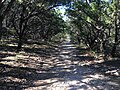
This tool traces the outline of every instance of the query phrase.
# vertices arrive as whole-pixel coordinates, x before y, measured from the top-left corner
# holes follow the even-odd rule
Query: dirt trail
[[[120,78],[119,76],[115,76],[107,75],[103,74],[102,72],[97,69],[94,68],[100,66],[98,65],[94,65],[94,67],[91,65],[82,65],[83,63],[87,63],[95,59],[94,57],[89,56],[82,54],[87,50],[83,49],[76,49],[76,48],[70,41],[68,37],[68,39],[55,48],[55,50],[51,51],[48,50],[45,54],[44,56],[47,55],[51,57],[47,58],[46,58],[41,61],[38,57],[35,62],[35,59],[30,59],[32,60],[27,59],[27,58],[18,62],[18,61],[15,63],[20,63],[24,66],[16,67],[10,66],[6,65],[6,67],[4,64],[5,69],[3,71],[0,75],[0,90],[120,90]],[[37,55],[42,55],[43,53],[41,50],[37,49]],[[49,52],[52,54],[47,54],[47,52]],[[1,65],[0,65],[1,68],[3,66]],[[99,69],[102,70],[102,68]]]
[[[89,66],[81,66],[80,63],[85,60],[92,60],[95,58],[88,56],[84,56],[81,54],[80,56],[79,52],[73,44],[69,40],[64,42],[59,46],[60,50],[58,54],[59,55],[54,56],[53,62],[54,66],[47,72],[49,74],[45,76],[49,78],[41,81],[46,82],[49,84],[44,84],[41,86],[36,87],[32,87],[25,90],[119,90],[120,88],[120,78],[118,77],[106,76],[95,69]],[[51,75],[53,76],[48,76]]]

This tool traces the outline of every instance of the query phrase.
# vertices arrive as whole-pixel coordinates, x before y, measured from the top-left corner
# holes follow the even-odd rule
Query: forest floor
[[[25,46],[23,51],[19,53],[15,53],[13,48],[15,47],[13,46],[6,47],[8,48],[8,50],[3,47],[0,50],[0,90],[120,90],[120,60],[109,60],[105,61],[101,60],[97,60],[95,57],[88,54],[88,50],[84,48],[76,48],[74,44],[69,41],[65,41],[58,45],[57,44],[46,46],[48,45],[37,46],[36,44],[31,46]]]

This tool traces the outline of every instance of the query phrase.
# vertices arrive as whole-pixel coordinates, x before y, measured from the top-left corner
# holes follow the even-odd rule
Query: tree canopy
[[[118,48],[119,50],[120,38],[120,34],[119,36],[120,28],[119,24],[120,22],[120,4],[119,0],[108,0],[110,1],[104,0],[9,0],[2,0],[0,3],[0,31],[1,33],[0,38],[4,37],[5,36],[9,37],[14,36],[17,41],[18,45],[18,51],[22,46],[26,40],[34,40],[37,38],[42,41],[50,40],[53,37],[60,33],[65,31],[65,30],[71,34],[71,38],[74,38],[79,44],[82,43],[86,46],[90,48],[92,50],[96,52],[106,54],[106,53],[110,55],[114,56]],[[59,7],[60,6],[65,6],[66,8],[66,14],[69,18],[66,22],[63,20],[59,10],[56,10],[55,7]]]

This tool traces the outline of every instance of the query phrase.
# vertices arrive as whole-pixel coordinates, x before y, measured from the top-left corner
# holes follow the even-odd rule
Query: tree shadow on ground
[[[59,54],[59,46],[48,44],[50,45],[46,45],[47,47],[42,46],[44,47],[38,47],[28,48],[30,47],[26,48],[28,47],[23,47],[24,51],[28,53],[34,53],[42,57],[48,57],[55,56]],[[45,45],[45,44],[44,43],[44,45]]]
[[[92,67],[105,74],[106,75],[120,76],[120,60],[107,60],[109,61],[105,61],[101,63],[91,65],[91,67]]]
[[[2,45],[0,45],[0,51],[8,51],[12,52],[16,51],[17,47],[15,46]]]
[[[0,90],[22,90],[26,88],[35,87],[47,85],[54,83],[55,82],[43,82],[41,81],[37,84],[33,84],[39,80],[46,80],[52,78],[56,78],[60,76],[57,76],[57,73],[51,73],[46,70],[42,69],[41,70],[25,67],[16,67],[8,65],[2,64],[0,64],[0,83],[1,81],[0,86]]]
[[[76,75],[73,76],[77,77],[77,75],[79,75],[81,74],[77,74],[81,71],[82,71],[84,72],[79,77],[83,77],[82,78],[78,78],[74,80],[78,83],[71,85],[70,84],[70,89],[68,90],[76,90],[80,89],[85,90],[119,90],[120,86],[120,66],[118,66],[119,61],[106,61],[108,62],[104,62],[99,64],[89,65],[81,66],[82,69],[83,67],[83,70],[78,68],[78,70],[76,67],[75,73],[76,71]],[[73,80],[74,81],[72,77],[72,79],[70,78],[69,78],[71,82]],[[84,68],[88,67],[87,68],[87,69]],[[85,71],[83,71],[84,69]],[[117,73],[119,74],[116,74]]]
[[[46,72],[49,70],[46,70],[51,68],[44,67],[41,65],[46,64],[48,65],[47,63],[42,61],[41,58],[46,59],[46,57],[48,57],[52,55],[50,54],[58,51],[55,49],[53,49],[58,47],[54,46],[54,48],[28,48],[24,47],[23,50],[24,48],[25,53],[20,54],[24,56],[26,55],[27,57],[21,59],[17,57],[17,59],[16,60],[17,53],[15,53],[16,47],[17,46],[9,46],[5,45],[7,46],[1,46],[0,49],[1,53],[0,51],[0,90],[21,90],[30,87],[34,87],[38,85],[33,84],[38,80],[44,80],[52,78],[54,78],[56,74],[54,73]],[[41,82],[38,86],[41,86],[52,83],[53,82]],[[12,57],[13,58],[9,60],[10,57]],[[14,57],[15,59],[15,60],[13,59]],[[32,54],[35,53],[34,55]],[[28,54],[29,53],[31,54]]]
[[[67,90],[76,90],[80,89],[87,90],[119,90],[120,86],[119,87],[120,79],[118,76],[109,75],[106,75],[105,72],[110,70],[110,68],[115,69],[120,69],[119,64],[118,66],[119,61],[108,61],[101,63],[89,64],[81,66],[81,63],[88,63],[95,60],[96,59],[90,56],[84,56],[84,53],[85,49],[80,48],[80,51],[76,51],[76,50],[73,45],[71,49],[70,43],[67,43],[68,46],[64,46],[66,45],[66,42],[63,46],[43,48],[24,48],[25,51],[31,53],[31,54],[24,58],[15,60],[2,59],[8,56],[13,56],[16,54],[3,54],[0,61],[4,63],[0,63],[0,90],[48,90],[54,89],[59,90],[67,88]],[[31,55],[34,53],[35,53],[35,55]]]
[[[4,58],[10,56],[15,56],[15,54],[13,53],[8,53],[0,52],[0,58]]]

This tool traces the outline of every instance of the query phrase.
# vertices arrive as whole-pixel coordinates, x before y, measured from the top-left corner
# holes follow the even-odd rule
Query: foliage
[[[119,39],[120,38],[119,35],[120,31],[119,24],[120,20],[119,15],[120,15],[119,10],[120,10],[119,5],[119,1],[117,0],[115,0],[111,2],[110,1],[108,2],[101,0],[95,0],[97,1],[91,0],[85,0],[87,1],[80,0],[76,0],[72,5],[72,7],[67,10],[68,17],[70,18],[70,23],[76,26],[74,27],[76,28],[71,27],[73,28],[72,31],[75,35],[76,38],[78,38],[78,41],[83,41],[81,42],[85,44],[92,50],[94,50],[98,52],[102,52],[106,55],[104,56],[111,54],[113,57],[116,51],[117,45],[118,47],[120,42]]]
[[[64,26],[65,24],[60,15],[54,8],[55,7],[60,5],[63,4],[63,2],[59,3],[61,2],[48,1],[50,2],[43,0],[34,0],[30,1],[22,0],[17,0],[12,7],[11,11],[12,12],[8,14],[6,18],[7,26],[8,27],[13,30],[14,34],[14,35],[17,39],[18,43],[18,51],[19,51],[24,43],[25,42],[29,39],[35,40],[37,39],[38,41],[45,40],[50,40],[52,36],[53,36],[60,32],[64,29]]]

